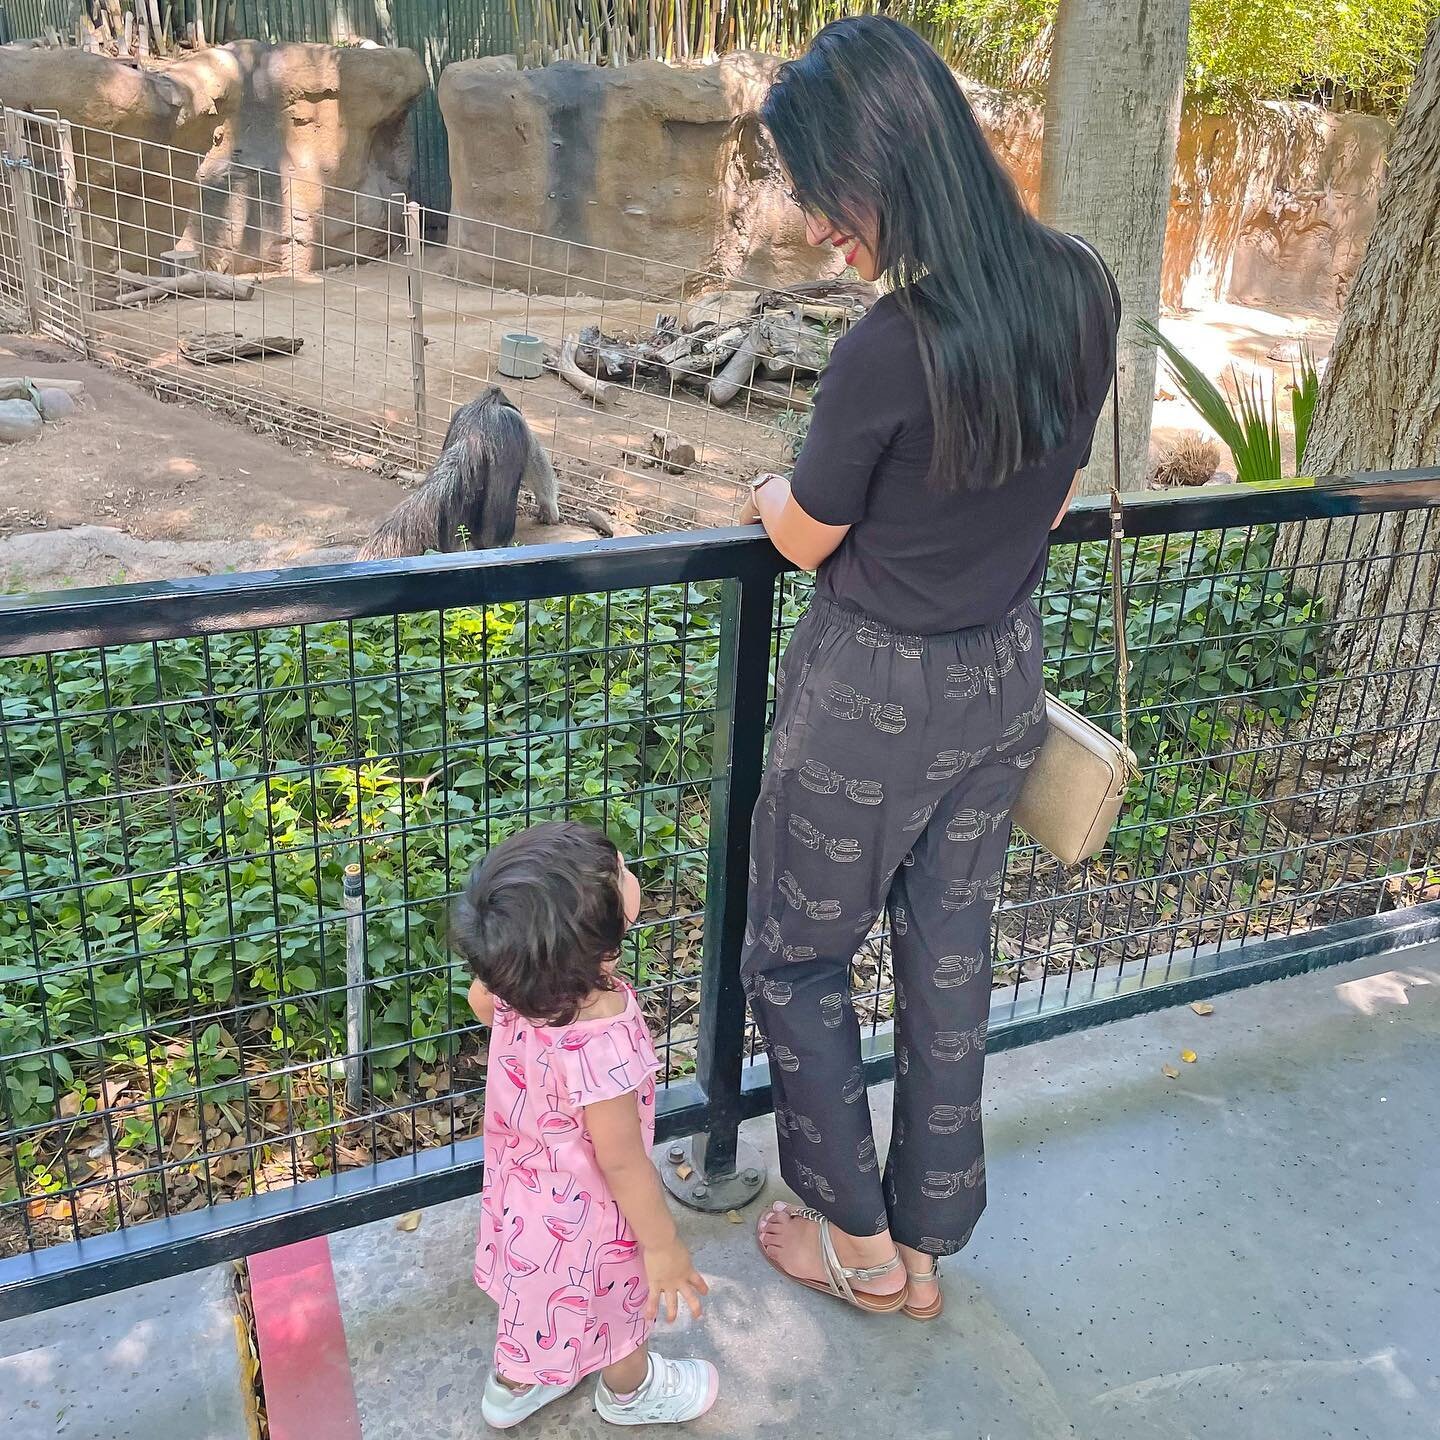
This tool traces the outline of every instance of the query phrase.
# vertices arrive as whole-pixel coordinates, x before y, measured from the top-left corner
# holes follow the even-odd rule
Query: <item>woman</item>
[[[1031,600],[1043,573],[1049,533],[1067,508],[1109,386],[1119,310],[1113,279],[1091,250],[1031,219],[986,142],[960,89],[937,55],[909,29],[881,17],[828,24],[802,59],[782,66],[762,110],[814,245],[833,245],[864,279],[887,278],[890,290],[834,349],[792,479],[760,477],[750,511],[787,559],[818,571],[816,595],[785,652],[766,776],[754,817],[744,981],[769,1051],[783,1173],[807,1208],[778,1205],[761,1219],[757,1237],[769,1261],[790,1278],[873,1311],[939,1315],[938,1260],[965,1245],[986,1199],[979,1108],[990,985],[990,936],[1016,796],[1044,729],[1040,624]],[[888,907],[895,978],[896,1072],[892,1147],[882,1179],[872,1138],[848,972],[853,954]]]

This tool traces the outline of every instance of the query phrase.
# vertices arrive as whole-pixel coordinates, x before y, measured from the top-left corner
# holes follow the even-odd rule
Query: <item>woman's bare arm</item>
[[[755,491],[742,512],[741,524],[760,520],[777,551],[805,571],[815,569],[838,548],[850,529],[848,525],[828,525],[814,519],[793,499],[789,480],[777,474]]]
[[[1077,471],[1075,475],[1070,488],[1050,528],[1054,530],[1060,525],[1074,502],[1080,483],[1082,472]]]

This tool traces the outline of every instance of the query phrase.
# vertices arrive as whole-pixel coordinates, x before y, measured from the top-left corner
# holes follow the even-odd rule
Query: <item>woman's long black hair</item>
[[[1095,366],[1082,358],[1082,336],[1113,333],[1114,313],[1108,284],[1092,256],[1028,214],[1013,183],[991,150],[959,85],[936,52],[913,31],[888,17],[842,18],[822,28],[803,57],[781,66],[761,110],[800,205],[861,240],[875,240],[876,258],[917,329],[934,423],[931,481],[946,489],[992,487],[1067,441],[1081,412],[1094,403]]]

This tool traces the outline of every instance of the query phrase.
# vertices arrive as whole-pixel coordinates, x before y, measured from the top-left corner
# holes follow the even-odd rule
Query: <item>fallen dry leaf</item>
[[[726,1219],[733,1224],[743,1224],[743,1216],[737,1211],[732,1209],[726,1212]]]
[[[1214,1011],[1214,1006],[1208,1002],[1200,1001],[1192,1003],[1190,1007],[1194,1013],[1200,1016],[1206,1016],[1211,1015]]]
[[[1167,1063],[1162,1065],[1162,1074],[1167,1078],[1174,1079],[1179,1077],[1180,1071],[1172,1065]]]
[[[1188,1049],[1181,1052],[1181,1057],[1182,1061],[1188,1064],[1194,1064],[1197,1060],[1196,1052]]]
[[[413,1211],[405,1214],[396,1222],[396,1230],[407,1233],[412,1232],[418,1228],[421,1222],[421,1211]]]
[[[688,1164],[683,1163],[676,1167],[676,1174],[681,1181],[688,1180],[694,1172]]]

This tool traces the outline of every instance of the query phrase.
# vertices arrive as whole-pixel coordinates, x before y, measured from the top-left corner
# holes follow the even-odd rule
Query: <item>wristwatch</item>
[[[749,483],[753,493],[759,491],[764,485],[777,478],[775,474],[766,472],[759,475],[751,479]]]

